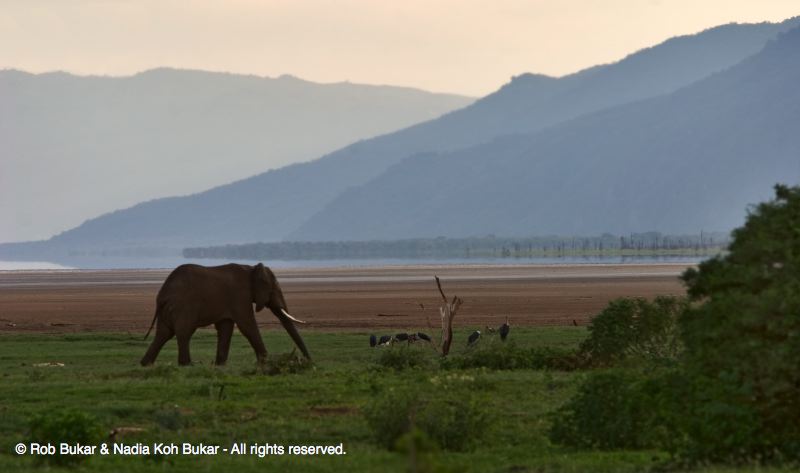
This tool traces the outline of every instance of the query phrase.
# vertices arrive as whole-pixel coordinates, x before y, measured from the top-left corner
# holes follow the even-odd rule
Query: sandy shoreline
[[[499,325],[507,316],[514,325],[559,325],[584,324],[611,299],[618,297],[652,297],[663,294],[682,294],[683,287],[678,277],[689,264],[662,264],[454,265],[306,268],[276,269],[292,314],[309,322],[304,329],[366,331],[377,328],[416,329],[438,324],[439,297],[433,277],[439,275],[448,296],[458,295],[465,301],[458,316],[460,326]],[[170,270],[25,270],[21,271],[0,271],[0,333],[101,331],[144,332],[152,319],[156,293]],[[265,312],[257,318],[266,329],[278,328],[277,320]]]

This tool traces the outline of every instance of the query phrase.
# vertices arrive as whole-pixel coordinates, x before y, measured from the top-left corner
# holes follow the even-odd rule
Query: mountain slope
[[[775,182],[800,183],[800,87],[800,28],[794,28],[766,46],[762,52],[731,68],[665,96],[616,107],[576,119],[538,133],[504,138],[485,145],[446,154],[418,156],[403,161],[364,186],[346,192],[289,237],[295,239],[367,240],[371,239],[495,234],[516,235],[624,233],[648,230],[677,233],[732,229],[742,223],[747,205],[769,198]]]
[[[761,48],[770,37],[800,21],[795,19],[778,25],[728,25],[683,38],[677,38],[632,55],[617,63],[593,68],[559,79],[530,75],[520,76],[497,92],[463,109],[395,133],[359,142],[312,162],[289,166],[192,196],[156,200],[94,219],[53,239],[53,245],[170,245],[179,246],[278,240],[289,235],[347,189],[364,184],[404,158],[416,153],[448,151],[483,143],[503,134],[534,131],[601,108],[668,92],[730,66]],[[314,238],[327,239],[327,234],[315,233]]]
[[[345,84],[317,84],[286,76],[275,79],[198,71],[158,69],[127,77],[80,77],[63,73],[29,74],[17,71],[0,71],[0,202],[0,241],[50,236],[99,214],[157,197],[195,192],[291,163],[317,158],[320,154],[353,142],[436,117],[473,101],[465,97],[430,93],[406,88]]]

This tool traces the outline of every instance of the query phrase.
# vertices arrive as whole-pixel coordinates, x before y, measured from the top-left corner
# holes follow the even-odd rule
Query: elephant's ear
[[[260,263],[253,268],[251,279],[253,301],[256,305],[256,312],[260,311],[269,303],[270,291],[271,290],[269,280],[266,269],[262,263]]]

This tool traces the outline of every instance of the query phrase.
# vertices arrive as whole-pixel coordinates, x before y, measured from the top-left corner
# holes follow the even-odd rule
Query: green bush
[[[551,440],[557,443],[582,448],[595,448],[606,449],[647,447],[643,434],[646,424],[644,406],[638,396],[636,384],[641,382],[640,378],[627,371],[593,372],[580,387],[577,395],[555,412],[552,418],[553,424],[549,433]]]
[[[454,376],[436,377],[420,386],[397,388],[390,388],[376,394],[375,398],[364,410],[365,418],[377,443],[388,449],[396,449],[402,447],[397,443],[409,434],[418,430],[439,448],[452,451],[468,451],[482,439],[489,421],[484,405],[479,405],[470,391],[474,377],[467,375],[452,375]]]
[[[50,444],[56,446],[56,453],[38,458],[53,465],[64,466],[74,466],[88,460],[90,456],[76,455],[60,455],[58,447],[61,443],[78,444],[85,446],[97,445],[103,435],[102,429],[96,418],[83,412],[71,409],[63,410],[49,411],[30,420],[30,430],[29,443]]]
[[[441,366],[446,369],[461,369],[484,368],[496,370],[532,369],[540,370],[549,369],[565,371],[575,370],[582,366],[582,359],[572,350],[561,350],[545,347],[521,348],[512,341],[507,343],[491,343],[483,344],[459,354],[449,356],[441,360]]]
[[[548,433],[552,442],[580,448],[619,449],[660,448],[674,452],[683,445],[680,433],[680,420],[685,416],[684,403],[687,392],[686,381],[677,370],[661,369],[647,372],[627,369],[612,370],[591,372],[579,388],[575,396],[551,415],[552,425]]]
[[[388,449],[394,449],[398,440],[412,429],[412,419],[415,415],[419,404],[419,393],[408,389],[400,389],[391,388],[376,395],[363,412],[375,440],[378,444]]]
[[[431,368],[435,366],[436,353],[432,350],[426,348],[427,344],[423,345],[418,346],[406,345],[402,345],[387,347],[378,347],[380,353],[377,358],[376,363],[385,368],[393,369],[399,371],[407,369],[417,368],[422,369]]]
[[[532,363],[529,350],[520,348],[513,342],[507,343],[483,343],[462,353],[452,354],[446,358],[443,358],[441,364],[443,368],[450,369],[488,368],[498,370],[528,369],[532,367]]]
[[[589,336],[581,344],[579,352],[588,362],[595,366],[607,366],[628,358],[655,360],[675,359],[681,351],[680,336],[677,321],[680,314],[686,310],[688,303],[684,298],[661,296],[650,302],[643,299],[622,298],[611,301],[605,309],[592,320],[588,328]]]
[[[573,371],[585,367],[585,361],[578,353],[573,350],[558,349],[543,347],[529,349],[530,368],[542,370]]]
[[[800,313],[800,187],[776,186],[776,198],[753,209],[743,227],[736,230],[727,255],[706,261],[697,268],[686,271],[683,276],[690,296],[696,303],[680,320],[685,348],[685,369],[695,385],[696,399],[689,416],[686,431],[690,441],[683,453],[688,459],[698,461],[800,461]]]
[[[313,368],[313,363],[302,355],[298,354],[296,350],[292,350],[291,352],[283,354],[272,355],[268,355],[264,363],[260,365],[261,372],[270,376],[299,373]]]

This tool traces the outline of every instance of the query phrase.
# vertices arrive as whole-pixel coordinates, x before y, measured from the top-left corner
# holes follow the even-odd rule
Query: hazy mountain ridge
[[[141,245],[146,244],[195,245],[278,240],[290,235],[322,240],[334,238],[338,233],[320,225],[323,209],[346,190],[365,184],[408,156],[421,153],[420,161],[429,152],[446,152],[486,143],[500,135],[536,131],[612,105],[644,99],[671,91],[731,66],[760,49],[769,38],[799,22],[794,18],[778,25],[727,25],[690,36],[674,39],[631,55],[618,63],[594,67],[560,79],[528,74],[517,77],[497,92],[465,108],[398,132],[359,142],[311,162],[288,166],[191,196],[155,200],[93,219],[53,239],[52,244],[75,245]],[[490,218],[481,233],[502,231],[490,229]],[[383,211],[390,215],[394,209],[389,201]],[[408,179],[426,180],[426,176],[412,176]],[[368,232],[355,239],[366,239]]]
[[[513,125],[516,120],[510,120],[506,125],[507,134],[523,132],[541,128],[612,106],[664,94],[734,65],[743,59],[758,52],[767,42],[779,33],[800,25],[800,16],[777,24],[729,24],[709,29],[695,35],[681,36],[669,39],[662,43],[636,52],[615,63],[593,67],[559,79],[551,94],[542,97],[542,101],[536,104],[540,121],[526,127]],[[528,87],[535,85],[541,86],[546,76],[523,74],[506,87]],[[532,104],[520,103],[520,107],[530,108]],[[473,106],[480,106],[480,101]]]
[[[800,28],[795,28],[767,44],[763,51],[726,70],[670,94],[594,113],[531,135],[508,137],[477,147],[439,155],[420,156],[404,160],[364,186],[349,190],[288,238],[314,241],[322,234],[332,240],[403,238],[482,235],[488,231],[503,235],[588,234],[606,232],[728,230],[742,223],[747,205],[770,198],[775,182],[800,183],[800,137],[797,133],[800,106]]]
[[[435,117],[470,103],[473,99],[400,87],[359,85],[347,83],[317,84],[285,75],[275,79],[253,76],[162,68],[124,77],[77,76],[61,72],[34,74],[11,70],[0,72],[0,142],[4,143],[1,159],[0,218],[6,223],[0,232],[0,240],[51,234],[73,226],[92,216],[156,197],[193,193],[290,163],[312,159],[329,150],[362,139]]]

